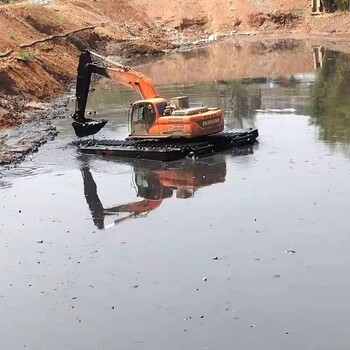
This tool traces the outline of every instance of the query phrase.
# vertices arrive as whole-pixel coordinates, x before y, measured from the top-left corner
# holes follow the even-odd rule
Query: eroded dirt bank
[[[62,95],[74,80],[79,51],[88,48],[117,57],[122,61],[129,61],[146,54],[164,54],[175,49],[219,40],[226,36],[236,37],[237,41],[254,36],[279,33],[283,35],[308,35],[326,33],[334,38],[328,45],[337,45],[336,40],[338,34],[348,34],[350,16],[342,13],[314,17],[310,15],[309,1],[297,0],[292,3],[285,0],[262,1],[238,0],[233,1],[223,0],[190,1],[182,0],[167,3],[163,0],[123,0],[119,1],[103,0],[97,1],[60,0],[52,1],[17,2],[0,6],[0,15],[2,19],[0,26],[0,136],[1,144],[0,157],[2,161],[11,162],[14,158],[6,150],[7,130],[11,130],[29,120],[38,119],[42,121],[48,106],[47,102],[53,98]],[[66,110],[59,103],[62,116]],[[347,50],[349,45],[343,45],[343,49]],[[38,145],[46,140],[36,141]]]

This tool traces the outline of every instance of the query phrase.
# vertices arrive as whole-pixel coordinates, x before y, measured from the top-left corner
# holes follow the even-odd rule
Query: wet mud
[[[5,171],[0,181],[0,260],[0,346],[5,349],[126,349],[267,349],[346,349],[349,343],[349,262],[350,250],[348,210],[349,204],[350,155],[349,92],[350,86],[349,55],[317,46],[282,42],[275,45],[273,50],[262,50],[265,44],[238,47],[234,45],[207,49],[196,53],[183,53],[139,65],[159,79],[159,93],[167,98],[183,93],[189,96],[191,102],[224,108],[227,131],[255,126],[259,131],[259,143],[251,147],[194,160],[183,160],[165,164],[151,161],[127,160],[82,154],[69,144],[76,140],[69,118],[51,121],[59,133],[55,139],[44,144],[32,157]],[[104,139],[122,139],[128,135],[127,110],[137,96],[129,91],[100,80],[89,98],[88,111],[96,111],[96,118],[107,118],[110,122],[94,137]],[[177,84],[160,83],[164,66],[174,67],[176,61],[193,68],[204,62],[208,79],[190,80],[180,70],[171,72]],[[252,74],[256,68],[249,70],[243,59],[248,59],[260,66],[260,74]],[[67,106],[69,115],[74,109],[72,99]],[[246,71],[239,70],[240,60]]]
[[[53,101],[47,106],[41,108],[40,112],[36,112],[29,122],[23,124],[18,127],[0,131],[0,177],[1,175],[1,170],[5,170],[11,167],[15,167],[27,157],[38,151],[39,147],[46,143],[46,142],[54,140],[58,133],[57,129],[54,124],[54,120],[61,118],[67,118],[69,98],[67,97],[63,97]]]

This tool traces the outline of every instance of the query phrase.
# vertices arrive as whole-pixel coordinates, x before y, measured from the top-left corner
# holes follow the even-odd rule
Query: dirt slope
[[[26,108],[25,102],[31,100],[42,101],[61,94],[67,85],[75,77],[77,60],[80,51],[86,48],[127,56],[134,52],[151,53],[173,48],[165,33],[150,24],[149,20],[122,1],[115,2],[112,10],[110,1],[101,1],[97,7],[93,1],[59,1],[52,5],[46,6],[24,4],[6,5],[0,6],[0,57],[0,103],[0,128],[7,127],[20,124],[30,116],[30,108]],[[35,42],[59,35],[51,40],[35,43]],[[73,31],[91,27],[95,27],[70,34]],[[28,43],[27,47],[20,47]]]
[[[135,5],[143,9],[148,16],[152,17],[159,22],[163,22],[170,26],[184,28],[191,24],[205,24],[206,30],[209,32],[223,31],[224,32],[232,30],[242,29],[246,30],[256,26],[253,18],[273,13],[283,13],[288,14],[292,12],[301,13],[309,8],[310,1],[304,0],[286,1],[288,0],[216,0],[192,1],[184,0],[170,1],[165,4],[165,0],[131,0]]]

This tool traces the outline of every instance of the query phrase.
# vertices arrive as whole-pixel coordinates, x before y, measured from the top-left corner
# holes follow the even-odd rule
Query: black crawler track
[[[97,154],[107,156],[157,160],[163,162],[176,160],[187,157],[201,157],[232,148],[253,144],[258,136],[258,129],[248,129],[250,130],[236,132],[224,133],[208,136],[204,136],[190,141],[188,140],[156,139],[139,140],[129,138],[125,140],[97,140],[95,139],[75,142],[82,153]]]

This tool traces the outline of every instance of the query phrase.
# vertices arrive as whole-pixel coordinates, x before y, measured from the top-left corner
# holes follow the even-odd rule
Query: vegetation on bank
[[[331,144],[340,142],[345,145],[349,144],[350,138],[350,121],[349,117],[350,111],[350,102],[349,98],[350,90],[350,74],[349,72],[350,56],[344,53],[327,50],[323,59],[323,64],[317,75],[317,79],[311,93],[312,99],[311,108],[309,112],[312,117],[313,123],[319,127],[320,137],[323,140]]]
[[[349,0],[323,0],[324,8],[325,6],[326,11],[332,12],[340,10],[341,11],[348,11],[350,7],[349,4]]]

